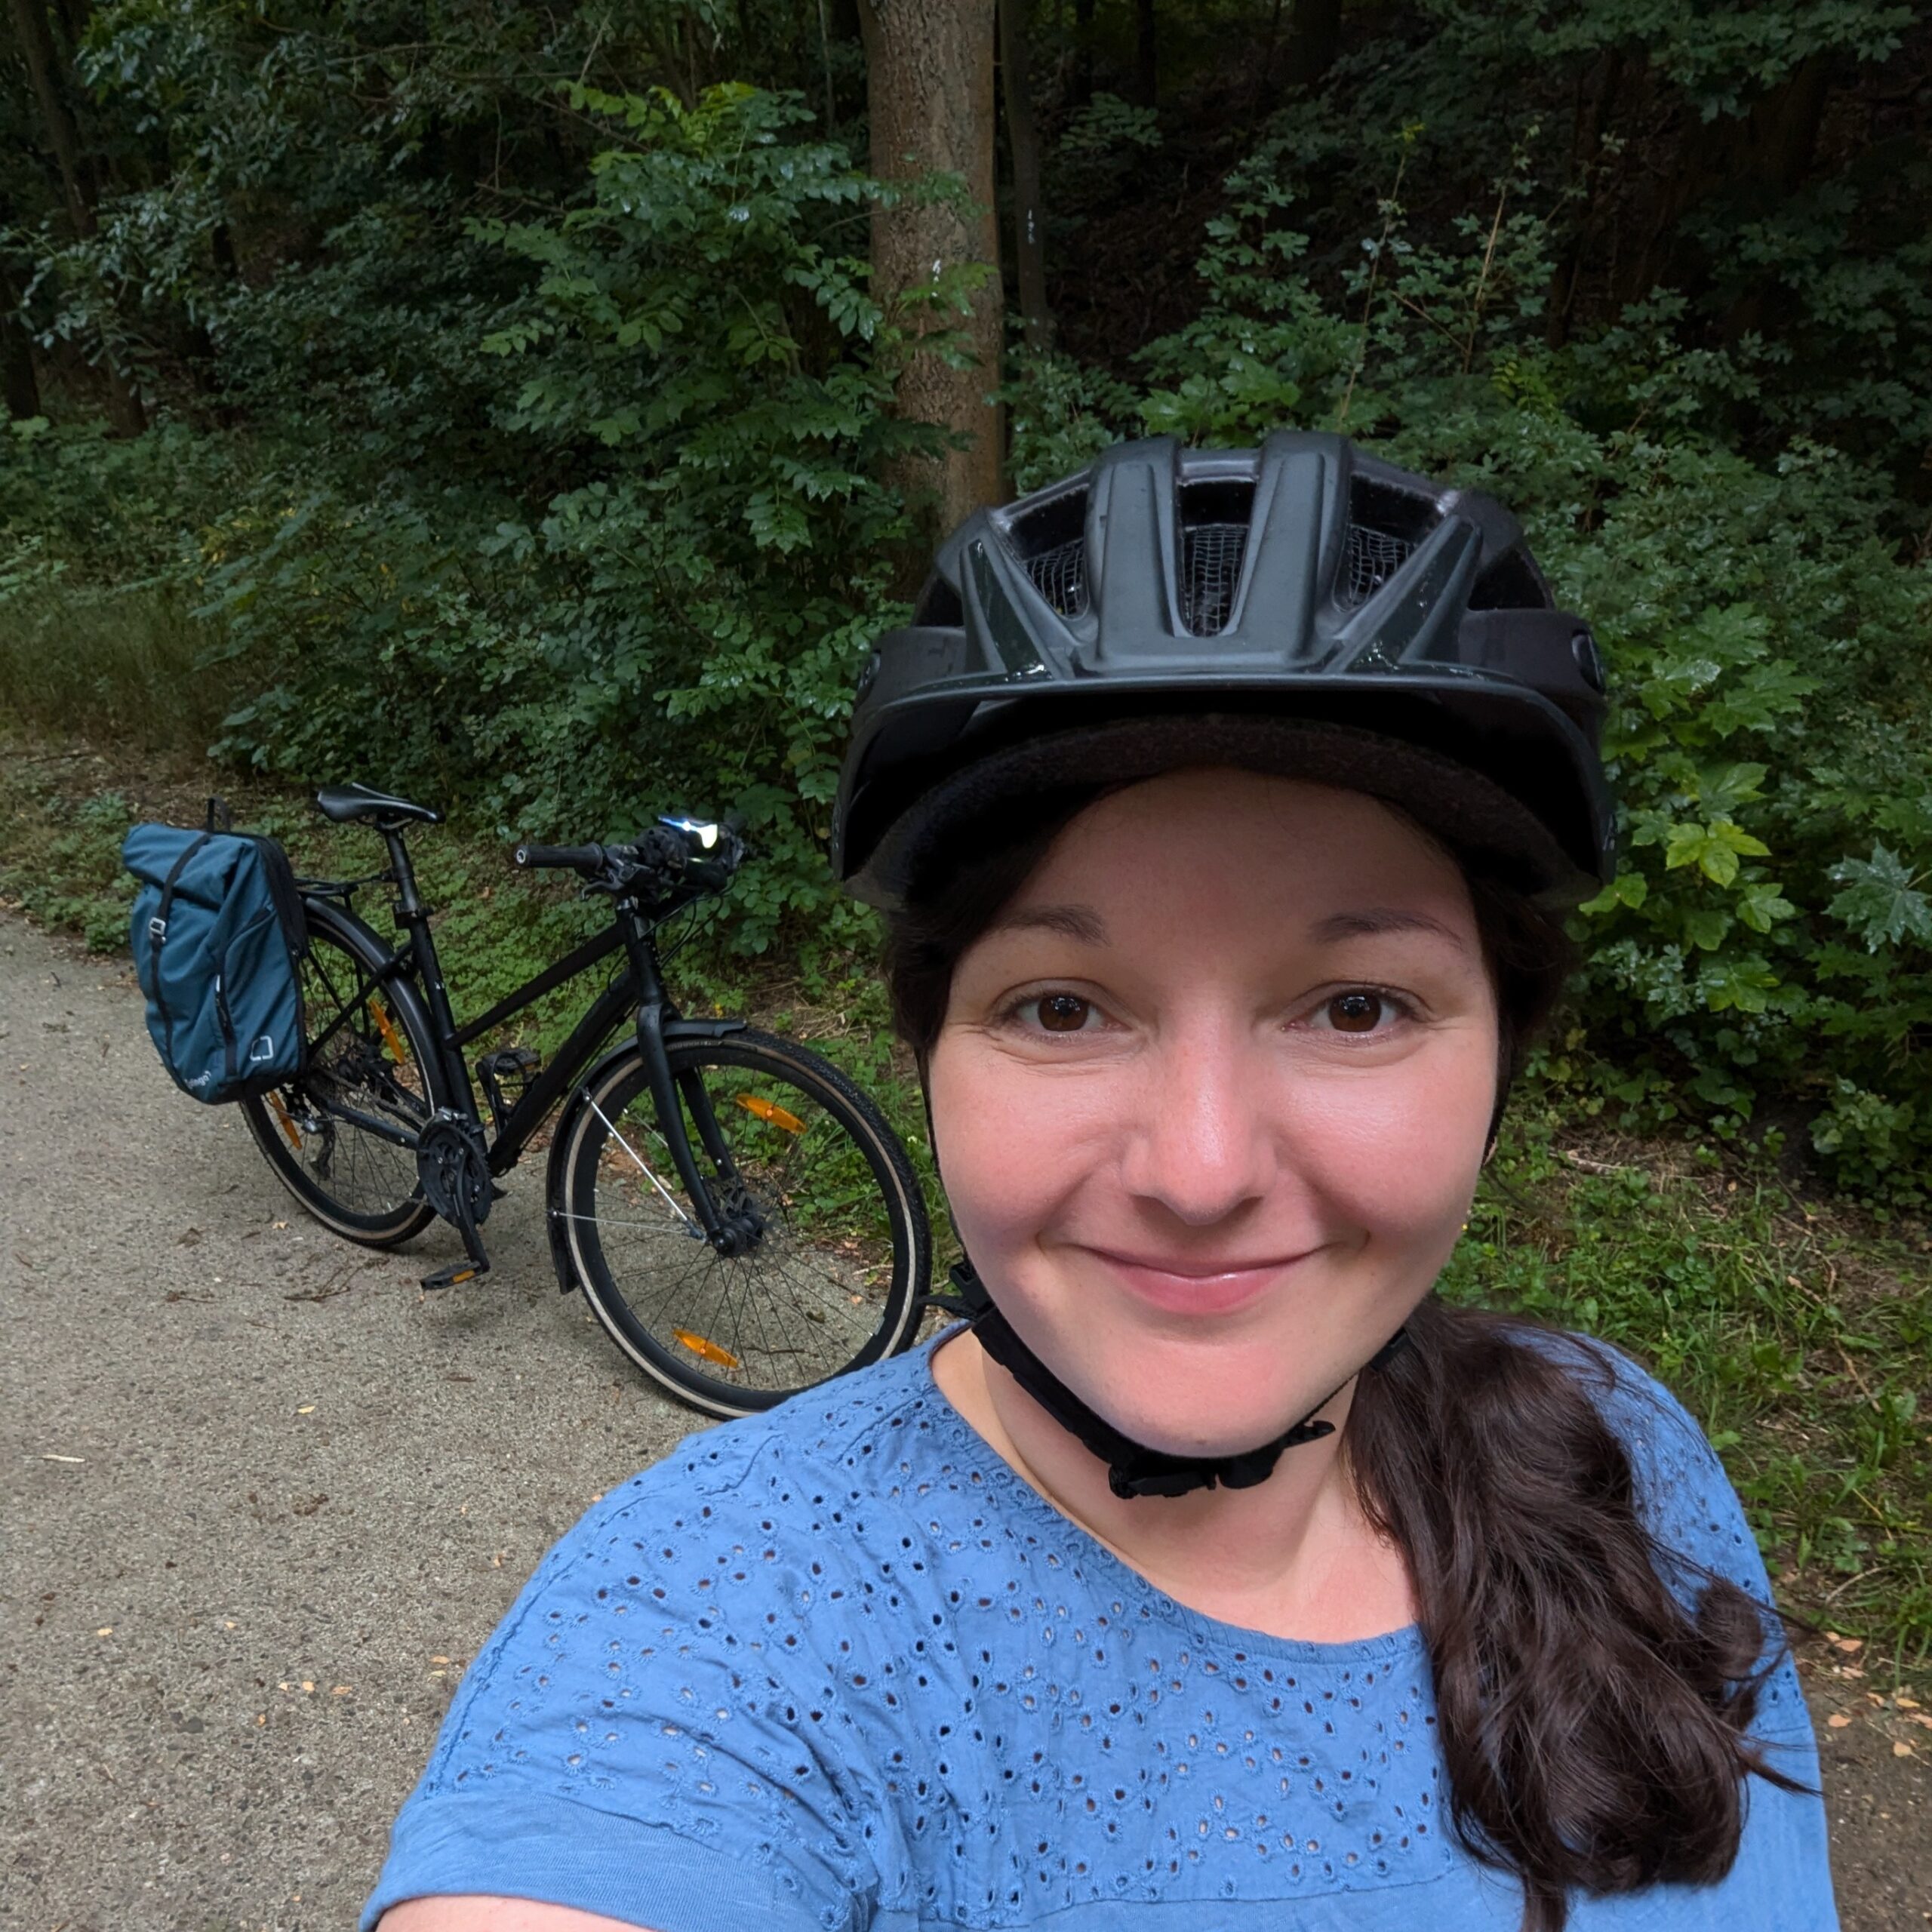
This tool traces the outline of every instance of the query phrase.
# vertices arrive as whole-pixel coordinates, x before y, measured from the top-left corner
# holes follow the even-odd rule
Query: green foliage
[[[137,814],[123,792],[102,791],[70,809],[55,801],[20,796],[23,789],[10,782],[0,792],[12,816],[31,828],[0,863],[0,894],[16,902],[29,916],[52,926],[73,931],[94,952],[125,952],[134,882],[120,863],[120,845]]]
[[[220,752],[292,775],[344,772],[478,801],[500,824],[559,838],[625,829],[673,801],[743,814],[760,856],[738,891],[735,943],[760,951],[789,923],[843,935],[857,919],[831,888],[822,854],[855,669],[888,614],[887,555],[906,525],[879,477],[894,451],[927,445],[932,432],[888,417],[898,330],[869,296],[862,248],[869,185],[839,146],[798,137],[809,114],[794,102],[734,85],[712,89],[689,109],[669,93],[627,100],[574,90],[574,106],[602,118],[618,143],[593,159],[589,198],[550,220],[470,220],[466,242],[522,266],[475,347],[498,368],[485,435],[426,478],[399,460],[372,469],[364,451],[282,468],[202,535],[202,608],[269,677],[229,718]],[[418,436],[414,408],[403,409],[408,441],[381,454],[405,457]]]

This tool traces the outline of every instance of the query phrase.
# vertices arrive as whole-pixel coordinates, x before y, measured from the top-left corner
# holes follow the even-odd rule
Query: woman
[[[888,913],[898,1023],[921,1061],[973,1320],[931,1346],[688,1444],[601,1503],[551,1553],[466,1679],[368,1911],[389,1932],[591,1932],[593,1927],[1171,1927],[1818,1932],[1835,1925],[1812,1737],[1757,1553],[1718,1461],[1684,1411],[1629,1362],[1587,1343],[1434,1301],[1520,1057],[1563,979],[1562,907],[1609,874],[1612,817],[1595,749],[1602,687],[1588,631],[1556,610],[1508,514],[1367,459],[1340,438],[1282,434],[1257,453],[1132,445],[951,539],[912,627],[885,640],[863,685],[838,823],[844,875]]]

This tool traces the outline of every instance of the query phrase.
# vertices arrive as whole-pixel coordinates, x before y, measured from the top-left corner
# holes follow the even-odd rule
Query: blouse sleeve
[[[719,1454],[686,1446],[589,1513],[546,1557],[463,1681],[425,1773],[395,1825],[389,1855],[361,1922],[368,1932],[389,1906],[424,1895],[496,1894],[568,1906],[659,1932],[739,1932],[749,1923],[783,1932],[835,1932],[863,1923],[860,1902],[873,1882],[839,1790],[839,1770],[785,1690],[787,1659],[767,1654],[757,1603],[787,1584],[780,1552],[758,1546],[757,1524],[737,1524],[732,1485],[715,1466]]]

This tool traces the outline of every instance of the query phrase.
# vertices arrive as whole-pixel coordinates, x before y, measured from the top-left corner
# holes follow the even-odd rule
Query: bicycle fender
[[[660,1029],[667,1046],[682,1039],[714,1041],[746,1030],[749,1022],[738,1018],[696,1019],[681,1017],[664,1020]]]

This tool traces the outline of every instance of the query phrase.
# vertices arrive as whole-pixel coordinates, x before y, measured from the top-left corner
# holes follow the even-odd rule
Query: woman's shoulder
[[[1582,1333],[1524,1326],[1516,1331],[1520,1340],[1555,1358],[1581,1385],[1630,1458],[1639,1509],[1654,1536],[1664,1546],[1697,1564],[1718,1572],[1754,1595],[1764,1594],[1765,1577],[1757,1544],[1716,1447],[1687,1408],[1666,1385],[1623,1349]]]
[[[810,1547],[819,1556],[837,1547],[857,1515],[877,1517],[898,1485],[881,1483],[878,1472],[889,1467],[900,1478],[921,1460],[941,1460],[958,1447],[946,1422],[952,1412],[931,1382],[924,1349],[849,1374],[763,1412],[697,1432],[598,1499],[552,1549],[531,1582],[540,1585],[562,1567],[599,1567],[606,1556],[648,1544],[652,1561],[688,1569],[702,1552],[728,1559],[739,1543],[755,1543],[750,1553],[768,1568]]]

